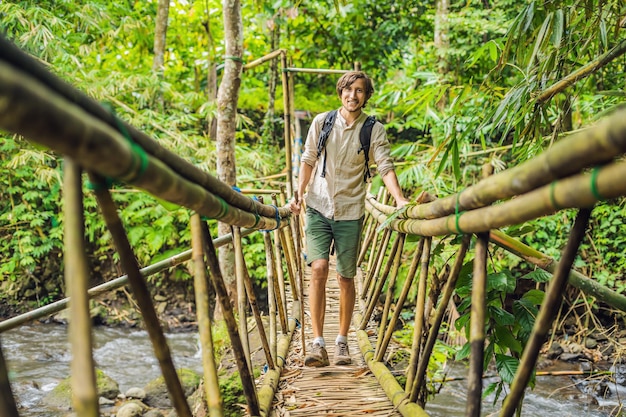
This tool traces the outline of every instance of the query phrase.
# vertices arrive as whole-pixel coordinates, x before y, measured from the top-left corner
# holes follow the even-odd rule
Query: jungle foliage
[[[243,1],[244,59],[247,63],[268,53],[276,34],[293,67],[349,69],[357,62],[376,80],[376,92],[367,109],[386,124],[398,164],[399,177],[407,195],[416,197],[421,190],[444,197],[478,181],[482,164],[491,164],[497,171],[525,162],[572,131],[586,127],[624,103],[626,7],[622,0],[494,1],[452,1],[444,13],[428,0],[332,1]],[[164,72],[156,74],[152,68],[154,25],[157,3],[149,0],[113,2],[107,1],[33,0],[0,2],[0,21],[3,34],[42,61],[54,73],[101,102],[110,104],[119,116],[202,169],[214,173],[216,152],[208,121],[217,114],[215,100],[207,95],[209,68],[224,66],[220,1],[171,1]],[[62,157],[13,135],[0,135],[0,289],[6,300],[42,305],[63,296]],[[540,302],[545,276],[510,256],[499,252],[491,254],[489,289],[489,346],[504,382],[511,376]],[[262,189],[278,185],[267,178],[285,166],[281,118],[271,118],[272,135],[269,139],[259,134],[268,110],[269,67],[262,66],[243,73],[239,103],[237,147],[238,186]],[[112,191],[140,264],[148,265],[189,247],[188,210],[164,205],[152,196],[116,185]],[[623,224],[626,203],[624,199],[600,203],[576,265],[582,272],[621,293],[626,289],[626,231]],[[574,215],[566,211],[510,229],[524,242],[558,259]],[[334,76],[310,74],[294,74],[295,108],[315,114],[337,105]],[[86,237],[93,250],[92,267],[103,281],[117,260],[111,240],[86,184]],[[254,277],[263,285],[265,255],[261,236],[246,237],[246,259]],[[467,293],[472,271],[467,271],[457,287],[460,318],[456,323],[460,332],[468,316]],[[444,240],[434,253],[434,268],[443,268],[451,255]],[[522,278],[533,281],[537,287],[520,293],[516,285]],[[282,90],[278,81],[275,114],[282,113]],[[189,273],[181,267],[172,275],[185,281]],[[575,82],[560,82],[578,72]]]

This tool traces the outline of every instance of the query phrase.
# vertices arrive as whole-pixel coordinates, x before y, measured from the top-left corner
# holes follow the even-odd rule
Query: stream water
[[[64,325],[42,325],[23,326],[0,335],[3,353],[8,364],[13,392],[20,404],[20,417],[59,417],[65,414],[45,408],[40,400],[69,374],[70,362],[69,345],[67,341],[67,329]],[[117,382],[122,393],[131,387],[141,387],[161,375],[147,332],[138,330],[102,327],[95,327],[94,332],[94,358],[98,367]],[[524,401],[523,416],[576,416],[605,417],[611,415],[610,409],[616,407],[618,403],[609,399],[601,401],[599,406],[592,401],[573,385],[572,380],[565,376],[537,377],[537,387],[533,390],[528,390]],[[460,417],[465,415],[465,401],[466,381],[447,382],[442,392],[427,403],[426,412],[433,417]],[[166,334],[175,366],[188,368],[202,374],[200,351],[196,332]],[[483,416],[497,415],[498,407],[489,405],[494,401],[493,397],[483,400]],[[456,364],[447,377],[463,376],[468,373],[463,365]],[[486,379],[484,386],[493,381]]]

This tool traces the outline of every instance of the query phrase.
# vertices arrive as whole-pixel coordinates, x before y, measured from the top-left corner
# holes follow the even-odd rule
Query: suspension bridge
[[[366,197],[367,213],[359,258],[358,303],[350,335],[354,365],[307,368],[302,365],[306,347],[307,273],[303,258],[301,221],[291,215],[285,204],[293,190],[289,174],[284,188],[275,192],[271,205],[236,191],[163,147],[138,129],[120,120],[108,109],[48,72],[39,62],[0,37],[0,128],[55,151],[64,157],[65,272],[68,298],[0,323],[0,333],[69,307],[72,319],[68,331],[72,354],[71,375],[74,413],[79,417],[99,416],[88,299],[128,284],[137,302],[177,416],[192,417],[151,297],[145,277],[192,260],[195,294],[208,415],[223,416],[217,368],[213,354],[209,308],[209,287],[215,292],[223,312],[246,401],[246,413],[251,416],[372,415],[427,416],[428,382],[427,369],[461,271],[468,258],[473,258],[466,416],[480,416],[483,368],[486,349],[485,332],[488,245],[495,245],[553,275],[500,415],[510,417],[519,406],[546,337],[555,318],[566,286],[571,285],[621,311],[626,311],[626,298],[571,269],[596,202],[626,196],[626,112],[620,110],[600,123],[561,140],[540,155],[520,165],[484,178],[461,192],[440,198],[422,198],[398,214],[384,192]],[[141,267],[137,262],[109,189],[111,179],[191,210],[192,248],[157,264]],[[100,210],[116,246],[125,275],[90,289],[84,238],[83,173],[87,173]],[[579,210],[560,260],[554,260],[498,230],[567,209]],[[263,322],[244,258],[243,236],[262,231],[266,250],[269,310],[269,324]],[[417,292],[414,336],[402,386],[387,365],[393,344],[392,335],[411,289]],[[229,299],[216,252],[224,244],[234,247],[240,315],[238,319]],[[5,360],[0,351],[0,416],[19,417]],[[247,310],[256,323],[268,369],[257,379],[251,362]],[[430,258],[435,244],[445,240],[455,250],[444,272],[435,270]],[[289,173],[293,154],[291,132],[293,98],[285,97],[285,147]],[[249,67],[282,57],[284,91],[290,91],[291,74],[304,69],[288,68],[282,49],[245,66]],[[205,220],[214,219],[231,225],[231,234],[213,239]],[[330,272],[328,317],[336,311],[337,294]],[[399,289],[398,272],[403,263],[409,263],[407,278]],[[325,330],[331,335],[337,319],[330,317]]]

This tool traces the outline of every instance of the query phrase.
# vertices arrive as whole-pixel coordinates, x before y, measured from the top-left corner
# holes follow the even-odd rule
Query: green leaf
[[[495,354],[496,364],[496,368],[500,376],[504,382],[510,385],[513,381],[516,372],[519,366],[519,360],[510,356],[501,354]]]
[[[462,348],[456,353],[455,359],[456,361],[460,361],[465,359],[469,357],[470,353],[470,343],[466,342]]]
[[[545,292],[540,290],[532,289],[527,292],[522,296],[522,300],[527,301],[533,304],[534,305],[540,305],[542,304],[545,297]]]
[[[496,338],[499,345],[507,348],[516,353],[521,353],[523,348],[522,344],[517,340],[511,331],[509,327],[503,326],[496,326],[495,331]]]
[[[515,323],[515,319],[514,315],[508,312],[501,308],[497,307],[489,306],[488,310],[491,316],[495,321],[498,325],[503,326],[508,325],[512,325]]]
[[[493,290],[505,292],[510,293],[514,292],[516,285],[516,281],[509,270],[504,270],[497,273],[487,275],[487,290],[489,291]]]
[[[540,269],[536,269],[536,270],[522,276],[522,279],[531,279],[536,282],[541,283],[547,282],[551,280],[552,276],[552,274],[544,270]]]

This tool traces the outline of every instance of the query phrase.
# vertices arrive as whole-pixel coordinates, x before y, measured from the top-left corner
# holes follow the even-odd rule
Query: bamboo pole
[[[376,222],[369,212],[367,212],[367,217],[364,236],[365,237],[361,245],[361,247],[357,261],[357,266],[361,265],[370,246],[376,235]]]
[[[287,312],[287,304],[285,286],[284,272],[282,266],[282,255],[284,251],[281,248],[281,244],[280,231],[276,228],[273,232],[274,236],[274,255],[276,276],[275,285],[275,291],[277,291],[277,301],[280,305],[280,309],[285,313]],[[285,334],[288,332],[288,327],[286,322],[283,322],[281,317],[282,333]],[[275,204],[277,202],[275,194],[272,198]],[[286,321],[286,314],[285,319]]]
[[[535,366],[541,348],[563,298],[567,284],[569,273],[575,259],[580,244],[584,238],[585,232],[591,213],[591,209],[581,209],[578,214],[562,256],[548,290],[537,317],[529,340],[525,348],[509,393],[505,399],[500,413],[500,417],[508,417],[512,416],[519,404]]]
[[[205,393],[209,417],[223,417],[223,400],[220,391],[216,362],[215,362],[209,302],[210,297],[209,290],[209,282],[204,255],[204,246],[200,214],[193,213],[190,220],[192,240],[192,256],[196,313],[201,346]]]
[[[247,267],[246,266],[241,244],[241,237],[237,227],[234,231],[235,241],[239,241],[239,252],[236,248],[236,254],[240,257],[239,261],[242,265],[242,269],[244,288],[248,298],[248,301],[254,317],[263,349],[266,357],[267,364],[270,369],[274,369],[274,362],[271,355],[271,350],[266,336],[265,329],[258,306],[256,296]],[[251,360],[249,356],[247,360],[252,371]]]
[[[389,223],[389,227],[396,231],[423,236],[437,236],[449,234],[478,233],[510,225],[517,224],[568,208],[590,207],[599,201],[626,195],[626,181],[622,181],[626,174],[626,161],[619,160],[588,172],[571,176],[499,204],[463,212],[445,217],[430,220],[396,219]],[[386,213],[375,208],[369,197],[365,203],[379,222],[386,221]],[[495,178],[501,174],[496,174],[488,178]]]
[[[0,63],[0,127],[14,133],[20,134],[29,140],[50,148],[87,166],[95,173],[105,178],[119,180],[145,190],[160,198],[196,211],[204,216],[243,227],[266,228],[275,228],[277,224],[276,216],[266,217],[261,214],[269,209],[254,205],[248,212],[238,208],[197,183],[183,177],[163,162],[150,154],[124,134],[53,93],[44,86],[20,73],[4,63]],[[283,227],[289,214],[289,208],[278,208]],[[247,197],[240,196],[245,199],[255,201]]]
[[[300,222],[300,216],[296,214],[295,221],[291,222],[291,223],[296,244],[296,254],[298,277],[298,284],[299,298],[302,302],[300,304],[301,309],[299,313],[301,322],[300,324],[302,351],[302,357],[306,356],[305,320],[304,305],[304,262],[302,256]],[[294,191],[294,197],[297,203],[299,200],[298,191]]]
[[[280,381],[280,377],[285,364],[285,360],[288,356],[288,352],[294,330],[300,317],[298,317],[300,311],[302,311],[301,300],[299,301],[294,301],[292,305],[292,317],[295,319],[290,321],[289,326],[289,330],[287,334],[281,336],[278,342],[276,367],[265,374],[263,379],[263,383],[258,392],[260,411],[260,416],[266,417],[270,415],[272,403],[274,399],[276,390]]]
[[[291,67],[289,68],[284,68],[284,72],[303,73],[328,74],[343,74],[348,72],[348,70],[321,69],[309,68],[301,68]]]
[[[12,318],[0,322],[0,333],[10,330],[28,322],[36,320],[63,310],[69,305],[69,297],[57,301]],[[187,250],[149,266],[143,268],[139,271],[143,277],[147,277],[185,262],[192,258],[192,250]],[[119,288],[128,284],[128,275],[122,276],[92,288],[88,290],[89,297],[93,298],[102,294]],[[218,248],[232,241],[232,236],[228,234],[215,239],[213,242],[215,247]],[[253,229],[244,229],[241,236],[246,236],[258,230]]]
[[[285,258],[285,262],[287,266],[287,270],[290,284],[292,290],[291,292],[294,300],[299,300],[298,288],[297,281],[296,272],[294,243],[293,240],[288,232],[287,228],[279,229],[279,233],[281,244]],[[288,231],[291,231],[290,227]]]
[[[372,250],[371,260],[375,258],[375,268],[368,268],[366,280],[363,287],[363,298],[367,299],[369,304],[375,286],[375,282],[374,278],[378,277],[384,261],[387,247],[388,247],[390,238],[393,231],[390,229],[384,229],[383,236],[380,245],[377,246],[377,251]]]
[[[382,345],[386,331],[388,320],[389,322],[389,314],[391,307],[392,301],[394,298],[394,291],[399,269],[402,261],[402,256],[406,235],[402,234],[398,235],[399,240],[398,249],[393,260],[393,266],[390,274],[391,276],[387,286],[387,289],[385,301],[379,327],[375,357],[375,361],[382,362],[387,349],[382,349]],[[391,262],[391,259],[387,262]]]
[[[0,415],[8,417],[19,417],[9,378],[6,363],[2,351],[1,342],[0,344]]]
[[[243,68],[244,71],[247,70],[254,68],[263,64],[278,57],[279,55],[283,55],[287,52],[286,51],[285,49],[280,49],[273,51],[260,58],[250,62],[244,65]]]
[[[482,381],[484,357],[485,329],[486,308],[487,254],[487,249],[489,237],[489,233],[479,233],[477,237],[473,270],[472,291],[471,300],[470,337],[470,363],[467,400],[466,409],[466,415],[472,417],[480,417],[482,394]]]
[[[254,377],[249,371],[240,336],[238,332],[236,322],[226,286],[224,282],[216,252],[210,236],[207,224],[203,221],[202,228],[205,245],[205,254],[211,273],[211,281],[220,303],[229,334],[232,348],[239,372],[244,394],[246,398],[248,407],[248,411],[251,416],[255,416],[259,415],[259,409],[258,400],[255,388]]]
[[[404,284],[400,295],[396,303],[396,307],[392,318],[384,336],[380,349],[384,352],[386,351],[390,342],[397,322],[403,309],[403,307],[409,292],[416,274],[418,265],[420,260],[424,245],[424,239],[420,239],[418,246],[414,255]]]
[[[263,232],[266,260],[266,277],[268,282],[267,289],[268,294],[269,314],[270,340],[271,357],[276,359],[277,350],[277,327],[276,323],[277,309],[277,305],[282,305],[281,303],[277,303],[277,288],[275,272],[275,264],[272,247],[271,238],[268,232]],[[287,320],[281,309],[280,318],[281,322],[285,327],[287,324]]]
[[[515,255],[520,257],[529,263],[551,273],[555,273],[557,266],[557,261],[552,258],[497,230],[490,231],[490,238],[491,242]],[[626,311],[626,297],[604,286],[575,270],[570,270],[568,283],[572,286],[581,290],[587,295],[591,295],[600,301],[609,305],[622,311]]]
[[[367,334],[366,330],[357,330],[356,334],[360,350],[367,365],[378,381],[388,398],[403,417],[428,417],[428,414],[420,407],[416,404],[408,401],[404,391],[386,365],[380,362],[375,361],[373,357],[374,351]],[[365,319],[357,312],[353,315],[353,325],[356,326]]]
[[[424,382],[426,381],[426,374],[429,361],[438,336],[441,324],[449,303],[456,287],[456,283],[463,265],[463,262],[471,240],[471,235],[464,235],[459,249],[457,253],[457,257],[447,282],[435,314],[435,316],[426,341],[423,352],[419,361],[414,380],[412,384],[409,401],[416,402],[420,396]],[[420,399],[420,405],[424,406],[425,402]]]
[[[405,387],[405,392],[409,395],[413,381],[416,377],[417,366],[419,361],[423,335],[425,318],[424,316],[427,285],[429,264],[432,245],[432,238],[426,237],[421,255],[420,264],[420,272],[418,284],[418,290],[415,311],[414,328],[410,361],[407,370],[407,377]]]
[[[233,237],[233,244],[235,260],[235,267],[237,294],[238,318],[238,327],[243,349],[243,352],[250,374],[253,374],[253,371],[251,362],[249,336],[247,322],[248,298],[249,296],[246,292],[246,287],[244,274],[245,262],[243,258],[243,251],[239,227],[231,226],[231,233]]]
[[[65,279],[67,291],[72,298],[68,335],[71,347],[71,388],[73,409],[79,417],[99,417],[98,394],[96,384],[95,364],[92,356],[93,344],[89,299],[87,292],[89,276],[84,234],[84,211],[81,175],[82,171],[76,163],[68,158],[64,158],[64,181],[64,241]]]
[[[112,111],[50,72],[41,62],[24,52],[0,34],[0,59],[5,61],[29,79],[29,83],[41,84],[38,88],[46,95],[44,89],[49,91],[52,102],[68,101],[61,106],[66,107],[76,107],[107,124],[116,131],[120,129],[126,130],[133,141],[137,143],[151,155],[159,159],[178,174],[189,181],[194,182],[211,191],[235,207],[267,217],[272,216],[273,208],[269,206],[265,206],[236,192],[232,188],[215,177],[201,170],[176,154],[163,147],[156,141],[127,123],[120,120]],[[30,119],[26,118],[24,123],[29,123],[33,120],[38,120],[38,125],[51,109],[52,103],[45,104],[47,100],[45,96],[36,118]],[[30,137],[25,135],[29,140],[38,141],[37,136]],[[28,100],[25,96],[21,98],[18,94],[17,99]],[[103,176],[112,177],[101,172],[97,172]],[[22,88],[16,84],[13,88]],[[76,160],[85,161],[80,158],[73,158]],[[4,82],[0,78],[0,85]]]
[[[391,271],[392,262],[388,261],[386,265],[385,270],[382,276],[380,277],[367,301],[367,308],[362,321],[359,327],[361,330],[365,329],[370,319],[374,309],[377,304],[379,300],[380,295],[389,275],[390,269]],[[401,239],[401,235],[399,233],[395,240],[390,253],[389,259],[393,259],[397,253],[398,249]]]
[[[95,194],[103,216],[119,254],[121,264],[127,273],[132,290],[143,317],[145,325],[154,349],[155,356],[158,360],[170,397],[178,415],[182,417],[192,417],[187,401],[171,357],[170,351],[165,337],[160,326],[147,286],[139,270],[139,266],[135,257],[117,213],[117,209],[102,179],[90,173],[90,179],[94,187]]]
[[[291,128],[291,114],[290,109],[291,105],[289,91],[290,91],[288,74],[286,70],[287,66],[287,59],[286,54],[281,54],[282,78],[283,101],[284,109],[284,143],[286,158],[287,183],[287,195],[293,195],[293,180],[292,157]]]

